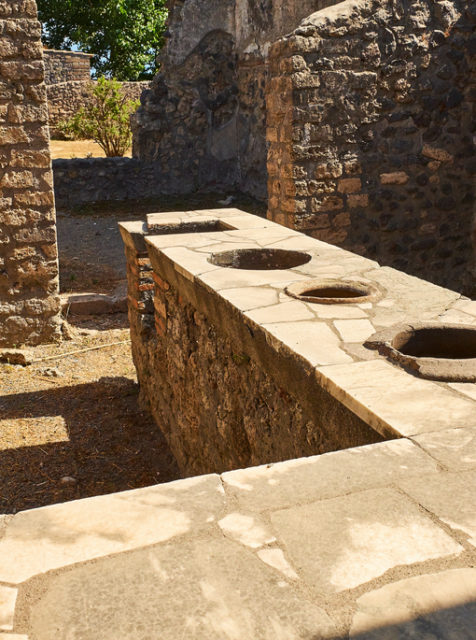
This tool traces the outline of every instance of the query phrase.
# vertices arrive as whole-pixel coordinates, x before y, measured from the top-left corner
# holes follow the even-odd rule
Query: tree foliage
[[[107,157],[123,156],[131,145],[132,137],[130,126],[130,116],[138,109],[139,101],[128,100],[121,90],[121,83],[114,79],[108,79],[100,77],[97,83],[91,84],[91,91],[92,97],[87,106],[82,108],[69,120],[63,123],[59,127],[66,136],[75,139],[94,139],[104,151]]]
[[[138,80],[150,78],[156,72],[156,57],[162,44],[167,13],[165,0],[37,0],[39,16],[43,26],[43,41],[46,46],[56,49],[67,49],[78,48],[84,52],[94,54],[93,67],[96,77],[103,75],[121,80]]]

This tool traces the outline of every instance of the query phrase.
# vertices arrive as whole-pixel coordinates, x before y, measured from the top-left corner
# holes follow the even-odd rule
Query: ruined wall
[[[80,81],[76,80],[61,82],[47,86],[49,121],[51,136],[57,138],[62,138],[63,134],[57,129],[57,125],[61,122],[69,119],[90,102],[92,83],[88,75],[88,79]],[[123,82],[121,89],[127,100],[139,100],[142,93],[149,86],[149,82]]]
[[[48,142],[47,111],[40,28],[35,2],[31,0],[4,1],[0,1],[0,345],[35,344],[56,339],[60,331],[55,216],[51,164]]]
[[[217,188],[238,188],[260,199],[266,199],[266,113],[265,100],[267,77],[267,53],[270,45],[278,37],[294,28],[302,18],[317,9],[334,4],[337,0],[310,0],[285,3],[277,0],[225,0],[176,0],[169,3],[168,43],[161,57],[161,73],[155,78],[150,91],[145,93],[135,124],[134,155],[144,160],[158,162],[173,184],[179,185],[183,179],[189,192],[202,187]]]
[[[269,218],[437,283],[471,293],[474,289],[471,281],[471,224],[474,203],[472,117],[475,95],[474,68],[472,61],[476,42],[472,34],[476,18],[476,4],[460,0],[445,1],[415,0],[395,3],[389,0],[350,1],[311,16],[289,37],[282,38],[271,50],[271,80],[268,93],[269,187]]]
[[[45,82],[47,86],[60,83],[73,81],[80,82],[87,82],[90,78],[90,71],[92,55],[80,52],[45,49],[43,53],[45,68]]]

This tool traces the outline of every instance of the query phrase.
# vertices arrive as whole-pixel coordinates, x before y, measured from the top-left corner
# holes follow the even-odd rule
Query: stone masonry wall
[[[280,359],[263,340],[251,336],[240,318],[222,314],[208,291],[196,292],[196,285],[177,275],[179,286],[169,283],[159,272],[156,264],[153,269],[144,243],[131,243],[131,237],[123,233],[126,245],[129,318],[132,342],[132,353],[141,386],[141,398],[144,408],[151,412],[167,439],[183,475],[191,476],[278,461],[382,441],[382,436],[320,388],[313,386],[309,394],[301,393],[309,383],[308,372],[290,370],[285,358]],[[278,377],[266,369],[266,362],[277,360]]]
[[[57,125],[61,122],[69,119],[82,108],[86,106],[91,100],[91,91],[93,84],[89,77],[85,80],[80,81],[74,80],[52,84],[47,87],[49,118],[49,124],[52,137],[58,138],[62,138],[63,134],[57,129]],[[150,82],[124,82],[122,85],[122,91],[127,100],[133,100],[138,101],[143,91],[148,88]]]
[[[80,52],[45,49],[43,54],[45,66],[45,81],[47,86],[55,84],[73,81],[80,82],[87,82],[90,78],[90,71],[92,55]]]
[[[408,0],[404,2],[364,0],[347,2],[310,16],[293,34],[280,40],[271,48],[271,80],[268,91],[269,191],[269,218],[426,279],[470,294],[475,292],[472,265],[471,230],[474,207],[474,150],[472,140],[472,119],[476,94],[474,68],[476,3],[459,0]]]
[[[169,5],[168,43],[162,54],[161,71],[154,80],[149,91],[145,93],[135,123],[134,155],[140,159],[159,163],[163,173],[177,183],[182,176],[191,191],[203,187],[216,188],[218,184],[240,189],[260,199],[266,199],[266,115],[267,53],[271,43],[281,35],[293,29],[303,17],[320,8],[334,4],[337,0],[313,0],[285,2],[281,0],[170,0]]]
[[[54,184],[56,205],[58,211],[62,209],[70,210],[89,203],[130,200],[136,200],[155,197],[170,193],[185,193],[187,188],[187,182],[178,180],[175,184],[171,183],[164,177],[158,164],[151,162],[142,162],[133,158],[84,158],[80,159],[57,159],[53,161]]]
[[[60,333],[57,251],[51,164],[48,142],[47,111],[41,40],[41,31],[34,0],[0,0],[0,345],[35,344],[56,340]]]

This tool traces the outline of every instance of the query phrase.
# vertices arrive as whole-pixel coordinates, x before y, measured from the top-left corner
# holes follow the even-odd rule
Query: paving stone
[[[457,391],[474,400],[476,400],[476,383],[450,383],[449,386],[453,389]]]
[[[247,312],[246,316],[259,324],[278,322],[293,322],[305,320],[314,320],[315,316],[304,303],[297,300],[284,302],[279,304]]]
[[[233,287],[237,287],[260,286],[275,283],[288,283],[307,278],[304,275],[293,270],[272,270],[268,271],[260,270],[249,270],[226,268],[219,268],[214,271],[200,276],[200,281],[216,290],[229,289]]]
[[[283,543],[292,564],[300,576],[318,593],[336,593],[354,588],[380,576],[392,568],[461,553],[464,549],[417,509],[410,499],[401,496],[397,491],[389,489],[367,491],[272,513],[271,520],[279,541]]]
[[[319,367],[317,373],[320,383],[337,399],[378,431],[385,432],[389,429],[404,436],[408,436],[451,428],[469,427],[476,426],[476,404],[472,401],[458,398],[448,389],[431,381],[417,378],[394,365],[380,359],[341,366]]]
[[[476,625],[476,569],[454,569],[432,574],[414,577],[390,584],[366,594],[357,600],[357,610],[351,627],[350,638],[361,640],[451,640],[474,640]]]
[[[459,300],[453,304],[453,308],[457,309],[471,315],[476,316],[476,301],[468,300]]]
[[[313,304],[313,312],[320,318],[325,319],[337,319],[341,318],[346,319],[354,319],[367,318],[366,312],[357,306],[331,305]]]
[[[425,434],[413,438],[420,446],[432,456],[451,470],[458,471],[462,471],[476,468],[476,428],[467,428],[465,429],[453,429]]]
[[[408,480],[401,480],[397,483],[402,489],[453,529],[460,530],[468,536],[468,542],[476,547],[476,470],[459,473],[442,473],[435,476],[422,476]]]
[[[282,550],[277,548],[266,548],[257,552],[257,556],[265,563],[281,572],[287,578],[295,580],[299,579],[299,577],[291,566],[287,561]]]
[[[296,353],[302,356],[314,366],[335,363],[339,363],[352,362],[352,360],[340,347],[340,342],[338,338],[328,326],[323,323],[316,321],[304,321],[302,322],[286,322],[267,324],[263,325],[267,332],[289,347]]]
[[[0,585],[0,631],[9,631],[13,630],[15,606],[17,595],[17,589]]]
[[[276,541],[275,537],[260,523],[255,521],[254,517],[238,513],[231,513],[217,523],[225,534],[238,541],[242,544],[251,548],[257,549],[265,545],[270,544]]]
[[[336,320],[334,324],[344,342],[358,342],[362,343],[375,333],[375,329],[370,321],[366,319],[362,320]]]
[[[241,288],[234,288],[221,291],[221,296],[232,303],[236,307],[242,311],[260,308],[270,305],[274,305],[278,303],[278,292],[272,288],[260,287],[245,287]]]
[[[222,516],[224,497],[222,486],[218,476],[211,475],[179,481],[154,487],[71,502],[19,513],[9,520],[4,536],[0,540],[0,581],[17,584],[37,574],[91,559],[165,541],[204,527],[210,527],[212,522]]]
[[[303,504],[376,487],[390,485],[400,478],[427,473],[437,472],[437,464],[417,446],[408,440],[400,439],[321,455],[224,473],[222,477],[226,491],[241,508],[248,511],[262,511],[282,509],[297,504]]]
[[[57,576],[45,577],[40,598],[31,605],[31,632],[35,640],[142,640],[179,640],[183,638],[198,640],[285,640],[319,639],[336,636],[335,628],[325,612],[297,594],[291,584],[243,547],[230,540],[209,536],[201,540],[187,539],[178,544],[167,544],[101,560],[88,566],[79,566]]]

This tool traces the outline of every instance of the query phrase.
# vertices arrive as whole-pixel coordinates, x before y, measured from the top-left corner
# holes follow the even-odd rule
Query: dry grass
[[[120,345],[33,364],[26,368],[0,364],[0,513],[10,513],[54,503],[156,484],[180,477],[175,462],[161,433],[150,416],[142,412],[138,404],[138,389],[129,344]],[[90,347],[128,340],[127,319],[121,315],[84,318],[81,324],[73,328],[74,340],[60,344],[38,347],[33,350],[35,358],[55,356]],[[49,377],[45,369],[57,368],[62,377]]]
[[[50,146],[52,159],[69,159],[76,158],[99,157],[106,157],[100,146],[95,142],[91,140],[72,141],[54,140],[50,140]],[[132,155],[130,150],[127,155],[129,157]]]

